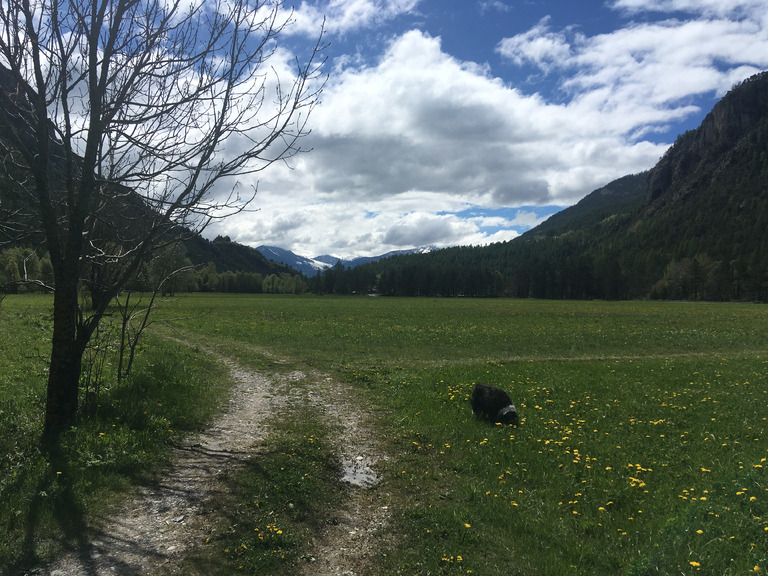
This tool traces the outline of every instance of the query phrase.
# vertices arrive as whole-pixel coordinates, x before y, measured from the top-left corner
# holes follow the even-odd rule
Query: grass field
[[[649,574],[750,574],[768,571],[768,308],[759,305],[644,302],[564,302],[517,300],[414,299],[189,295],[167,303],[157,312],[171,323],[156,332],[141,360],[137,383],[149,372],[156,387],[165,373],[211,362],[159,338],[165,333],[203,343],[259,369],[266,366],[262,351],[269,350],[296,366],[315,367],[354,384],[375,412],[387,460],[382,465],[382,483],[375,489],[392,496],[394,548],[381,550],[376,563],[378,574]],[[249,573],[280,574],[302,547],[307,519],[286,513],[292,495],[281,497],[273,478],[293,465],[295,473],[321,472],[313,492],[299,496],[319,516],[332,484],[327,477],[327,430],[294,420],[293,425],[273,441],[277,448],[234,480],[239,487],[225,504],[239,511],[229,533],[212,543],[210,561]],[[38,303],[7,297],[0,318],[3,349],[0,364],[0,424],[3,438],[14,420],[28,423],[18,438],[29,438],[39,416],[44,360],[13,350],[45,350],[46,318]],[[522,418],[518,428],[495,426],[473,419],[467,398],[478,380],[509,390]],[[252,499],[255,492],[275,501],[284,521],[269,547],[254,545],[253,526],[268,526]],[[11,494],[13,473],[51,479],[52,471],[30,473],[24,446],[11,449],[21,456],[4,461],[2,495]],[[12,512],[3,511],[2,522],[15,535]],[[147,422],[136,420],[125,429],[137,435]],[[6,559],[25,542],[6,545]],[[194,377],[188,388],[199,388],[204,378]],[[217,374],[216,366],[207,365],[205,374]],[[25,508],[20,504],[16,518],[25,518]],[[91,423],[91,437],[103,428]]]

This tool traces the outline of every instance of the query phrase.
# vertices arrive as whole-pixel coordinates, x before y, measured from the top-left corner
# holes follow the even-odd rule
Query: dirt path
[[[388,495],[377,490],[367,490],[378,484],[379,478],[374,469],[382,453],[377,445],[375,432],[365,423],[370,420],[358,402],[354,402],[354,393],[351,389],[328,378],[316,377],[308,395],[308,402],[324,414],[326,421],[337,430],[337,450],[342,466],[342,481],[352,485],[351,497],[344,508],[336,511],[329,519],[324,531],[316,537],[314,551],[303,573],[306,576],[326,575],[339,576],[353,576],[367,573],[366,567],[373,561],[374,556],[389,538],[390,508]]]
[[[306,575],[350,576],[366,573],[365,567],[387,531],[389,508],[382,495],[368,489],[379,481],[373,469],[379,457],[373,431],[365,425],[361,407],[354,402],[354,394],[345,386],[324,375],[294,372],[286,376],[268,375],[243,368],[230,359],[223,359],[235,384],[228,406],[206,431],[189,437],[175,450],[171,464],[159,483],[137,489],[120,511],[90,527],[86,545],[69,552],[56,563],[32,572],[35,576],[61,576],[142,575],[160,572],[172,574],[177,563],[204,541],[216,517],[216,511],[211,504],[225,486],[221,480],[222,472],[244,464],[247,460],[258,456],[260,445],[268,433],[266,418],[287,401],[307,403],[324,416],[331,428],[339,431],[336,448],[345,473],[340,481],[350,484],[349,497],[343,508],[330,515],[327,527],[317,538],[311,553],[305,556]],[[305,385],[293,386],[300,379]]]

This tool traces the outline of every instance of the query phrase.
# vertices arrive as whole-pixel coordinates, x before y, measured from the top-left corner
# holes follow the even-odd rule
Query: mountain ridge
[[[413,249],[392,251],[374,256],[363,256],[346,259],[326,254],[311,258],[299,255],[290,250],[275,246],[261,245],[254,249],[259,251],[264,257],[273,261],[290,267],[309,277],[313,277],[324,270],[339,265],[343,268],[352,268],[395,256],[409,254],[424,253],[434,250],[433,246],[418,247]]]
[[[300,264],[308,266],[302,274],[323,280],[309,284],[317,292],[366,293],[373,290],[392,295],[497,296],[553,298],[667,298],[768,300],[768,72],[762,72],[733,87],[713,108],[698,128],[682,133],[657,164],[648,171],[616,179],[513,240],[480,247],[422,248],[344,260],[327,254],[310,259],[276,247],[264,246],[254,249],[221,236],[210,242],[198,235],[188,240],[187,251],[194,264],[214,263],[217,273],[247,271],[267,275],[296,274]],[[5,225],[29,230],[25,243],[33,239],[37,215],[22,203],[28,195],[15,193],[14,183],[23,180],[23,175],[0,175]],[[126,192],[103,213],[110,218],[101,234],[121,237],[130,222],[141,222],[142,203]],[[11,218],[26,211],[27,220]],[[178,227],[171,232],[185,234]]]

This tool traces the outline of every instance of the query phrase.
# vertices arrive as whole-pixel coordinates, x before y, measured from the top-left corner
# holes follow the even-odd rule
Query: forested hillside
[[[652,170],[613,181],[515,240],[483,247],[456,247],[424,254],[391,258],[350,270],[332,269],[313,282],[314,291],[343,293],[375,291],[387,295],[494,296],[550,298],[595,298],[616,299],[643,298],[768,300],[768,73],[761,73],[734,87],[711,111],[698,129],[682,134]]]

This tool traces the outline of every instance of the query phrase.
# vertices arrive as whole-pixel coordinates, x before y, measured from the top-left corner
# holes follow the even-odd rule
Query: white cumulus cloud
[[[325,0],[320,2],[311,2],[304,1],[294,9],[294,25],[285,31],[294,34],[306,34],[314,37],[317,33],[318,22],[326,18],[326,30],[331,34],[343,34],[365,28],[370,28],[380,23],[414,11],[421,0]]]
[[[570,61],[572,53],[570,44],[565,31],[553,32],[549,25],[550,17],[545,17],[535,26],[526,32],[502,40],[499,44],[497,49],[499,53],[519,66],[530,62],[548,72],[552,68],[561,67]]]
[[[212,233],[227,229],[241,242],[276,245],[312,254],[331,253],[339,256],[368,255],[420,245],[479,244],[516,237],[515,226],[538,223],[537,206],[566,206],[616,178],[652,167],[669,145],[649,137],[701,112],[696,97],[724,93],[735,83],[768,66],[768,22],[764,1],[734,0],[615,0],[609,7],[628,18],[613,30],[589,36],[576,27],[555,28],[547,17],[525,32],[498,39],[497,50],[507,66],[540,70],[540,76],[556,83],[557,101],[535,92],[535,84],[504,81],[487,63],[461,60],[445,51],[441,38],[414,27],[389,37],[374,60],[351,52],[337,57],[321,104],[312,115],[312,136],[304,143],[314,151],[263,173],[254,207],[261,211],[213,226]],[[328,26],[340,35],[418,11],[418,0],[332,0],[310,4],[304,1],[295,12],[299,31],[311,21],[315,34],[318,14],[329,15]],[[498,207],[521,208],[515,219],[487,218]],[[482,2],[481,9],[503,8],[499,2]],[[480,207],[477,217],[466,215],[471,207]]]

